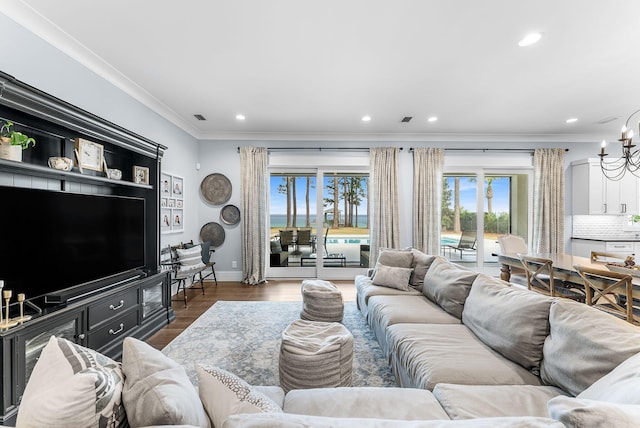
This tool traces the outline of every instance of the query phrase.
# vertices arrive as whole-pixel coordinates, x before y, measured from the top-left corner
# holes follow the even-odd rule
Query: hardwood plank
[[[217,287],[213,281],[205,281],[205,292],[199,289],[187,289],[187,306],[180,300],[172,301],[172,307],[176,317],[173,322],[156,333],[147,340],[148,344],[158,349],[162,349],[197,319],[202,314],[218,301],[302,301],[300,289],[301,279],[283,279],[281,280],[269,280],[268,283],[256,286],[252,286],[238,282],[219,282]],[[331,280],[341,291],[345,301],[355,301],[356,293],[354,282],[350,280]],[[172,298],[178,299],[177,295]],[[181,292],[179,298],[183,297]]]

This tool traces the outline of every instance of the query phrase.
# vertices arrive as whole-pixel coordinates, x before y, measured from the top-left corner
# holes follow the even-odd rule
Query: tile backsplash
[[[572,225],[572,236],[575,237],[600,239],[609,238],[626,238],[633,239],[640,231],[640,224],[632,226],[630,226],[629,217],[624,215],[617,216],[615,215],[574,215]]]

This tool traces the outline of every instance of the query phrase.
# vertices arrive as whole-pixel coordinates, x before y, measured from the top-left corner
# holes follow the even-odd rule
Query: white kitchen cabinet
[[[572,248],[571,255],[582,257],[590,258],[591,254],[591,251],[605,252],[605,241],[599,241],[583,239],[577,239],[573,238],[571,242]]]
[[[572,206],[574,215],[595,214],[608,214],[617,215],[638,213],[640,208],[640,190],[639,179],[629,172],[621,180],[615,181],[607,179],[601,171],[599,159],[584,159],[584,160],[572,162]]]

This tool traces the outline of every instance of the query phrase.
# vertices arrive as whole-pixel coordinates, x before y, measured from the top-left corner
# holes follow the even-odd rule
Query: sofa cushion
[[[413,261],[413,254],[410,249],[397,249],[381,248],[379,251],[378,258],[376,264],[381,264],[386,266],[406,268],[411,268]]]
[[[640,329],[622,320],[584,304],[560,298],[551,305],[550,314],[550,333],[545,342],[543,349],[543,360],[541,366],[541,376],[544,383],[557,386],[574,395],[578,395],[596,381],[608,373],[625,360],[640,352]]]
[[[640,353],[631,357],[620,364],[612,371],[598,380],[578,395],[577,398],[597,400],[621,404],[629,404],[640,405]]]
[[[358,275],[355,277],[356,297],[357,306],[365,318],[368,316],[368,301],[371,296],[382,295],[409,295],[420,296],[422,292],[412,289],[408,291],[403,291],[387,287],[373,285],[371,278],[365,275]]]
[[[483,343],[465,325],[443,324],[395,324],[388,327],[387,336],[389,343],[391,364],[397,381],[401,386],[432,390],[439,383],[448,383],[474,385],[540,385],[539,378],[521,366],[507,359]]]
[[[389,296],[372,296],[369,300],[369,312],[368,321],[382,349],[385,356],[389,356],[390,351],[386,337],[386,330],[388,326],[400,323],[443,324],[461,324],[460,320],[442,309],[436,304],[423,296],[397,295]]]
[[[478,273],[451,263],[443,258],[436,258],[431,265],[424,278],[424,283],[422,291],[426,297],[438,304],[445,310],[456,317],[461,318],[464,304],[470,290],[472,284]]]
[[[433,262],[438,256],[428,255],[416,249],[412,249],[413,257],[412,265],[413,271],[410,281],[410,285],[414,287],[419,290],[422,290],[423,285],[425,276],[430,267]]]
[[[123,393],[123,400],[131,426],[170,425],[184,424],[205,427],[209,426],[209,420],[198,396],[197,390],[190,381],[183,367],[146,343],[131,337],[126,337],[123,343],[123,371],[126,377]]]
[[[515,428],[566,428],[563,424],[548,418],[525,417],[509,418],[489,418],[469,420],[443,420],[409,421],[367,418],[341,418],[292,414],[286,413],[282,414],[245,414],[232,416],[224,423],[224,428],[300,428],[304,427],[323,428],[351,428],[355,427],[362,428]]]
[[[468,419],[494,417],[527,416],[548,417],[547,403],[550,399],[560,395],[564,395],[563,391],[555,387],[545,386],[519,385],[464,385],[446,384],[440,383],[434,388],[433,393],[451,419]]]
[[[281,413],[282,410],[277,403],[253,388],[238,376],[219,368],[207,365],[197,364],[196,368],[198,379],[200,398],[214,427],[221,427],[230,415],[245,413],[265,413],[270,412]]]
[[[549,311],[553,299],[549,297],[527,290],[511,287],[508,283],[484,274],[479,274],[475,280],[465,303],[463,312],[462,321],[483,342],[509,359],[514,361],[538,375],[541,361],[544,342],[549,332]]]
[[[86,427],[127,427],[127,418],[122,402],[123,375],[120,364],[103,355],[62,338],[51,336],[34,367],[23,394],[16,423],[17,427],[49,427],[53,426]]]
[[[383,265],[379,263],[376,266],[374,275],[372,279],[372,284],[374,285],[393,288],[403,291],[409,291],[409,280],[414,269],[409,268],[397,267]]]
[[[287,413],[292,413],[319,416],[325,416],[359,418],[375,418],[413,420],[448,419],[447,415],[431,392],[425,390],[406,388],[367,387],[342,387],[338,388],[326,388],[293,390],[286,394],[283,410]]]
[[[638,427],[638,421],[640,421],[640,406],[634,405],[617,404],[591,400],[567,397],[557,397],[550,400],[548,404],[548,412],[550,417],[562,423],[568,428],[601,427],[629,428]]]
[[[176,249],[178,260],[180,264],[179,268],[180,272],[184,272],[186,273],[199,270],[205,267],[205,265],[202,261],[202,249],[201,245],[196,245],[190,248],[181,249],[181,248]]]

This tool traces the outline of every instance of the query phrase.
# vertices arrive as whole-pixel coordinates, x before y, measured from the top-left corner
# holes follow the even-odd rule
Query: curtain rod
[[[267,151],[292,151],[299,150],[303,151],[307,150],[324,151],[370,151],[369,147],[352,148],[344,147],[283,147],[267,147]],[[399,150],[403,151],[403,148],[399,146]],[[237,148],[238,154],[240,151],[240,147]]]
[[[446,151],[480,151],[484,152],[491,151],[505,151],[518,152],[533,153],[535,149],[528,149],[506,148],[442,148]],[[568,148],[564,148],[565,152],[567,152],[570,150]],[[414,151],[413,147],[408,150],[410,151]]]

